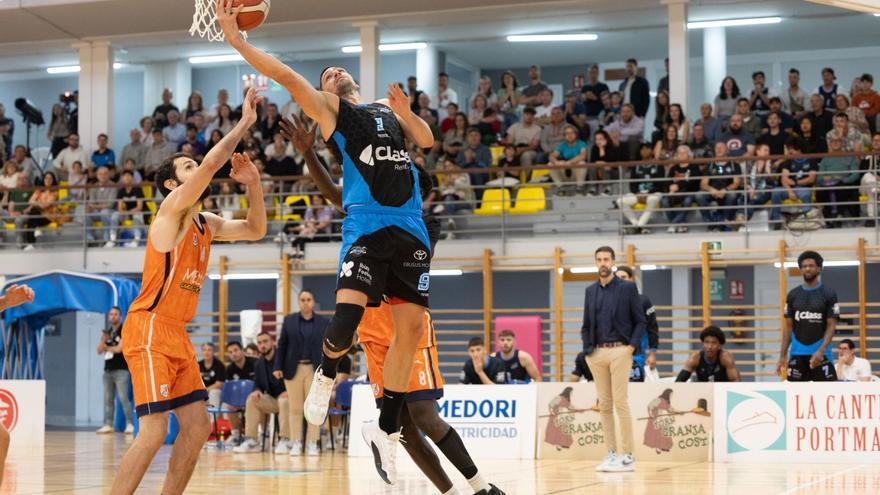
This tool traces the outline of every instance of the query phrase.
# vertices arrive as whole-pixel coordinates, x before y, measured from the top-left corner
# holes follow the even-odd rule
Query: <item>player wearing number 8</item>
[[[831,288],[823,285],[819,279],[824,259],[816,251],[805,251],[798,257],[798,264],[804,280],[802,285],[791,290],[787,295],[784,313],[786,319],[780,356],[776,372],[780,375],[787,362],[787,381],[837,381],[836,369],[833,365],[830,345],[840,313],[836,292]],[[788,357],[790,345],[791,351]]]

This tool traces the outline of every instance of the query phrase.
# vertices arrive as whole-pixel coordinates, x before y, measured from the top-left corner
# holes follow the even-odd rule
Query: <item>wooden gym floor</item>
[[[867,464],[853,465],[828,464],[816,465],[779,464],[743,465],[700,463],[639,463],[635,473],[605,474],[593,471],[596,462],[542,461],[494,461],[475,459],[485,477],[510,494],[655,494],[672,495],[855,494],[880,494],[880,466]],[[370,459],[329,453],[316,458],[292,458],[267,454],[234,454],[228,451],[204,450],[186,493],[211,495],[320,494],[348,494],[413,493],[424,495],[438,492],[410,462],[401,463],[399,487],[388,487],[377,477]],[[4,485],[0,494],[107,494],[120,459],[130,440],[121,434],[99,436],[91,432],[53,432],[46,433],[45,450],[12,450],[7,461]],[[138,493],[153,494],[159,493],[171,447],[165,445],[149,470]],[[461,493],[472,493],[463,478],[444,462]]]

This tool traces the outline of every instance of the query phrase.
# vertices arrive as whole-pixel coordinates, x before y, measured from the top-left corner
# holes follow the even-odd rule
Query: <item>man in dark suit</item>
[[[283,379],[289,398],[289,408],[291,431],[291,442],[287,452],[292,456],[299,456],[303,451],[303,403],[309,391],[314,373],[322,360],[322,340],[329,321],[314,312],[315,299],[310,289],[303,289],[299,295],[299,312],[291,314],[285,317],[278,340],[273,372],[274,378]],[[309,424],[306,435],[306,452],[310,455],[319,455],[318,445],[319,427]]]
[[[634,351],[639,347],[646,328],[646,316],[635,284],[615,277],[614,267],[615,255],[612,247],[602,246],[595,251],[595,259],[599,276],[598,282],[591,285],[585,290],[584,316],[581,334],[586,359],[595,380],[606,447],[609,451],[604,461],[596,467],[597,471],[610,472],[634,471],[633,451],[634,445],[627,390]],[[622,438],[621,449],[617,448],[614,409],[619,417]]]
[[[636,59],[631,58],[627,60],[626,66],[627,78],[620,83],[619,90],[623,96],[623,103],[628,103],[632,104],[638,117],[644,118],[647,113],[650,102],[649,85],[648,81],[644,78],[638,75],[638,68]]]

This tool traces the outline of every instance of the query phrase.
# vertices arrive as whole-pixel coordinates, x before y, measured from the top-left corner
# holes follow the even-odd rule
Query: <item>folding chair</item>
[[[213,419],[214,431],[218,432],[218,415],[236,413],[241,415],[244,411],[248,397],[254,389],[255,383],[251,380],[233,380],[224,382],[221,392],[221,403],[219,407],[207,407],[208,413],[212,415]],[[223,404],[227,404],[238,409],[227,409],[223,408]],[[217,442],[222,443],[218,436]]]
[[[337,384],[335,402],[340,407],[331,407],[328,411],[328,416],[338,416],[342,417],[343,425],[343,448],[347,448],[352,397],[352,388],[356,381],[352,379]],[[331,443],[331,450],[335,450],[335,442],[332,425],[329,428]]]

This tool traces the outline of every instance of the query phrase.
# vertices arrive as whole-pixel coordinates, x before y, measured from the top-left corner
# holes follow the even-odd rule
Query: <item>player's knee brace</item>
[[[349,349],[353,343],[354,334],[364,313],[364,308],[356,304],[342,303],[337,303],[335,312],[325,333],[325,339],[324,343],[331,352],[343,352]]]

